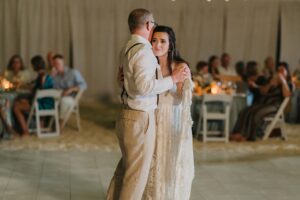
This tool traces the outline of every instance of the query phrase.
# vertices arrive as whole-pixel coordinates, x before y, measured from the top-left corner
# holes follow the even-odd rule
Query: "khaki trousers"
[[[117,121],[117,134],[122,154],[122,158],[119,163],[109,188],[107,196],[107,200],[141,200],[147,182],[155,146],[155,131],[156,127],[155,118],[155,110],[145,112],[128,109],[123,109]]]
[[[75,104],[75,98],[71,96],[65,96],[61,98],[60,105],[60,116],[59,116],[61,120],[65,119],[66,115],[74,104]]]

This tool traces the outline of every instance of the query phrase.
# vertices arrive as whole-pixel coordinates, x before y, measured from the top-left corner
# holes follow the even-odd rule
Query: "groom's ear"
[[[149,20],[147,23],[146,21],[146,29],[150,31],[151,29]]]

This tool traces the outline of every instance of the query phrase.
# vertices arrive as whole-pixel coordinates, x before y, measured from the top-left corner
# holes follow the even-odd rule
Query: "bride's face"
[[[152,39],[152,44],[154,55],[158,57],[167,56],[169,48],[169,38],[167,33],[163,32],[155,32]]]

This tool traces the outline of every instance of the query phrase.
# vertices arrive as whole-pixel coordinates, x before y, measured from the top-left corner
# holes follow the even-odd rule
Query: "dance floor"
[[[115,167],[120,155],[117,151],[110,152],[95,150],[86,152],[78,151],[41,151],[26,150],[22,151],[1,151],[0,154],[1,163],[0,168],[0,199],[5,200],[94,200],[104,199],[106,190]],[[214,154],[195,152],[196,168],[195,180],[194,180],[191,199],[196,200],[298,200],[300,194],[299,190],[300,180],[300,157],[294,156],[283,157],[263,156],[246,157],[239,159],[230,160],[227,154],[220,153],[221,157]],[[208,161],[204,158],[209,156]]]
[[[116,139],[114,134],[113,121],[116,111],[112,109],[105,110],[106,106],[97,105],[94,109],[86,105],[92,105],[88,103],[82,105],[82,124],[83,128],[81,132],[76,132],[73,127],[75,122],[73,118],[61,137],[50,139],[39,139],[33,136],[25,138],[18,138],[12,141],[1,141],[0,146],[0,200],[100,200],[104,198],[108,185],[120,156]],[[300,195],[300,133],[299,135],[300,125],[288,125],[289,141],[283,141],[276,139],[272,139],[265,142],[229,143],[230,144],[216,143],[203,144],[195,139],[194,143],[195,165],[196,170],[191,199],[196,200],[298,200]]]

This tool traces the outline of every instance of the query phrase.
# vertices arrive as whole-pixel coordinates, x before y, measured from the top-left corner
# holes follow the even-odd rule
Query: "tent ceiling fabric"
[[[129,36],[127,24],[127,18],[130,11],[135,8],[142,7],[146,8],[153,12],[156,20],[160,24],[172,26],[177,35],[177,44],[182,55],[190,63],[192,70],[198,60],[206,60],[212,54],[220,55],[224,50],[232,55],[233,61],[244,60],[257,60],[262,64],[263,59],[268,56],[276,57],[277,35],[280,16],[282,17],[281,24],[281,54],[283,59],[291,64],[291,69],[296,68],[299,58],[300,29],[298,21],[299,17],[300,1],[290,0],[285,1],[277,0],[233,0],[228,3],[221,0],[214,0],[210,2],[203,0],[145,0],[33,0],[0,0],[0,57],[1,71],[5,68],[10,57],[17,52],[22,56],[27,66],[31,57],[37,54],[46,55],[49,50],[65,55],[67,64],[71,58],[73,66],[81,71],[89,84],[88,95],[106,94],[115,95],[117,86],[115,79],[116,70],[119,64],[119,53]]]

